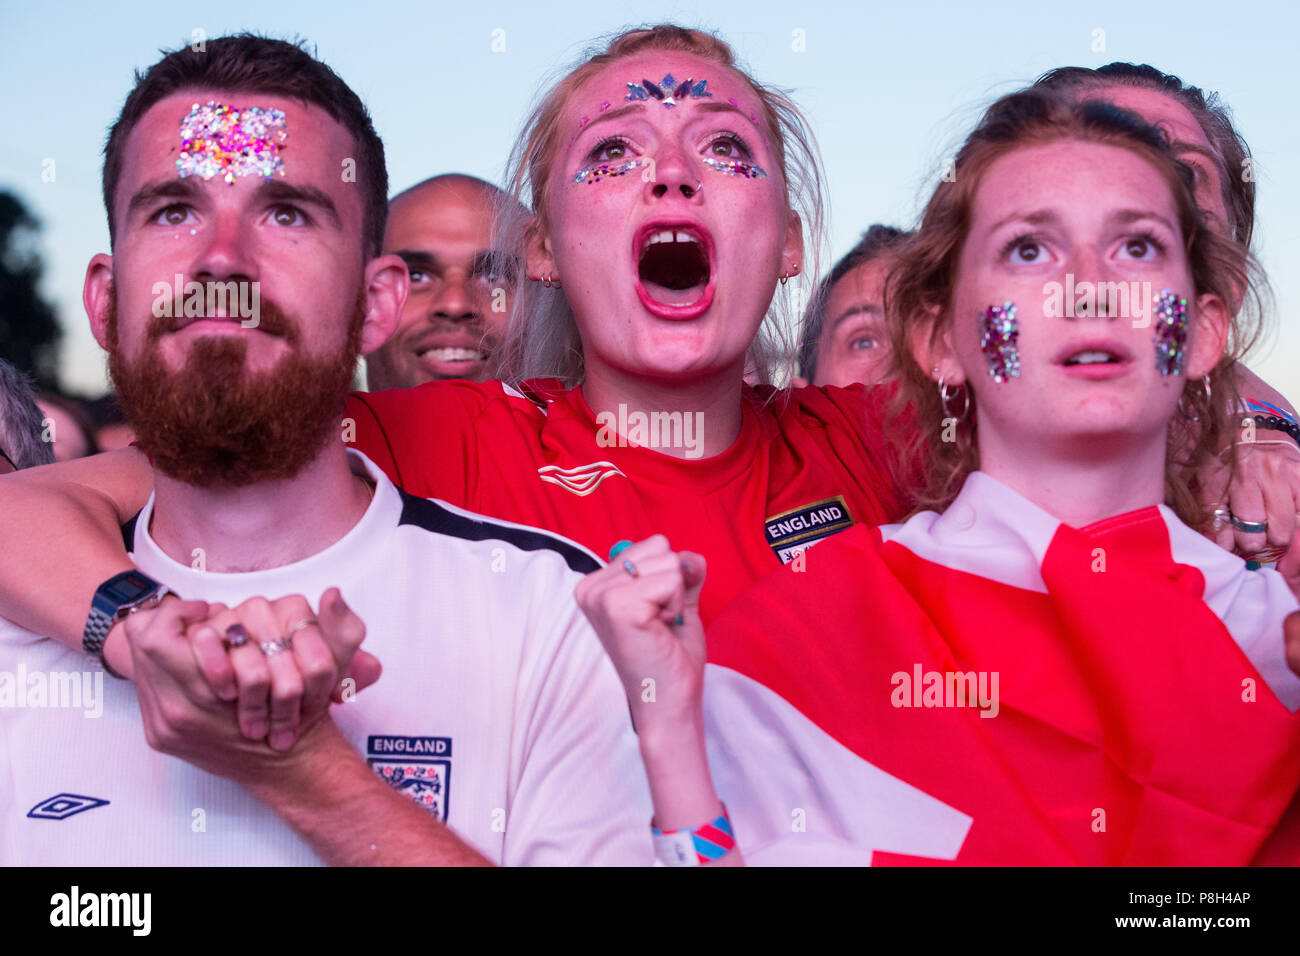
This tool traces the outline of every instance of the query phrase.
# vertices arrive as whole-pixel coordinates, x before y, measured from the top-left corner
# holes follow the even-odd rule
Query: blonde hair
[[[969,230],[974,200],[984,173],[997,158],[1027,146],[1070,139],[1120,146],[1143,156],[1160,174],[1172,192],[1196,295],[1214,293],[1231,309],[1239,303],[1250,306],[1233,314],[1225,352],[1207,377],[1213,380],[1212,398],[1203,387],[1186,387],[1170,425],[1166,471],[1166,503],[1191,527],[1205,528],[1210,517],[1197,484],[1197,472],[1228,443],[1239,403],[1230,369],[1257,340],[1262,329],[1261,280],[1245,248],[1219,235],[1201,220],[1194,200],[1194,172],[1174,155],[1163,132],[1131,112],[1102,101],[1077,101],[1051,90],[1032,88],[1001,98],[990,107],[956,156],[956,180],[940,183],[925,208],[920,227],[907,242],[888,280],[885,305],[893,374],[901,380],[894,414],[911,418],[912,460],[924,461],[924,490],[916,497],[921,508],[945,509],[957,495],[970,472],[978,468],[978,403],[971,387],[952,399],[954,407],[970,407],[953,440],[944,441],[942,422],[949,415],[928,370],[918,366],[912,348],[925,341],[934,344],[951,324],[958,263]],[[1235,466],[1235,456],[1229,455],[1228,468]]]
[[[506,193],[498,207],[496,248],[512,250],[524,261],[529,235],[548,228],[549,216],[546,187],[564,141],[559,118],[570,96],[589,78],[613,62],[647,51],[686,52],[715,62],[739,75],[760,99],[761,123],[768,135],[785,185],[787,206],[801,217],[807,243],[803,273],[811,283],[816,280],[826,230],[822,191],[823,171],[814,136],[805,118],[786,93],[760,84],[737,64],[732,47],[714,34],[667,24],[625,31],[611,38],[603,49],[589,51],[577,66],[566,72],[544,93],[524,123],[510,157],[505,178]],[[572,387],[582,382],[585,374],[582,345],[574,315],[562,290],[547,289],[539,283],[522,282],[513,301],[507,333],[500,350],[499,378],[514,386],[529,378],[555,377]],[[746,357],[759,382],[768,382],[779,363],[788,363],[793,354],[797,312],[785,295],[776,295]],[[806,268],[810,250],[812,269]]]

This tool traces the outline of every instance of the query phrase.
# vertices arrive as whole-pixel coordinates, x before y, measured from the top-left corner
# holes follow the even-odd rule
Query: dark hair
[[[0,447],[17,470],[47,464],[54,462],[53,444],[42,440],[42,414],[35,400],[30,377],[4,360],[0,358]]]
[[[870,261],[882,257],[898,248],[909,234],[903,230],[883,224],[872,224],[862,235],[857,244],[836,263],[830,273],[819,285],[803,318],[798,349],[798,373],[811,384],[815,378],[818,359],[818,344],[825,320],[825,310],[834,286],[854,269]]]
[[[114,198],[123,167],[125,143],[130,132],[150,108],[168,96],[185,89],[218,88],[234,92],[272,94],[294,98],[321,109],[350,132],[357,144],[357,181],[363,185],[363,248],[368,258],[380,254],[387,211],[387,176],[383,145],[362,102],[339,76],[305,49],[305,45],[245,33],[207,40],[200,51],[189,45],[168,53],[145,72],[136,72],[136,82],[110,132],[104,150],[103,195],[108,217],[110,244],[115,239]]]
[[[1075,90],[1090,91],[1119,86],[1148,89],[1167,95],[1187,108],[1201,128],[1219,160],[1219,172],[1224,201],[1230,220],[1226,225],[1233,239],[1248,249],[1253,232],[1256,196],[1254,177],[1242,175],[1250,157],[1249,148],[1234,126],[1229,109],[1215,92],[1206,93],[1200,88],[1187,84],[1180,78],[1145,64],[1114,62],[1098,68],[1064,67],[1049,71],[1035,80],[1034,87],[1058,90],[1068,93]]]
[[[1232,314],[1226,350],[1211,371],[1215,384],[1213,393],[1185,382],[1182,399],[1170,424],[1164,499],[1182,521],[1199,530],[1208,526],[1209,515],[1197,490],[1197,473],[1227,444],[1230,450],[1226,464],[1230,474],[1236,463],[1228,437],[1236,416],[1236,393],[1228,370],[1259,337],[1262,319],[1254,264],[1245,248],[1204,225],[1194,198],[1194,172],[1176,157],[1163,130],[1149,124],[1133,112],[1101,100],[1087,100],[1039,86],[1005,96],[991,105],[955,157],[956,179],[939,183],[925,209],[920,226],[907,242],[887,282],[885,312],[891,348],[891,372],[900,382],[894,414],[919,423],[907,453],[925,463],[925,489],[916,497],[922,506],[942,510],[952,502],[970,472],[978,468],[978,400],[969,384],[962,389],[969,401],[969,419],[950,440],[941,424],[948,416],[929,371],[918,366],[912,348],[927,341],[933,345],[951,324],[958,261],[969,231],[973,204],[985,172],[999,157],[1023,148],[1067,139],[1124,147],[1150,162],[1172,192],[1195,294],[1214,293],[1225,303],[1244,302],[1252,307]]]

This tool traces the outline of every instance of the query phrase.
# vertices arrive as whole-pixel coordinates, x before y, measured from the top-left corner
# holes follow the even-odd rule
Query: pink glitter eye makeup
[[[285,149],[288,136],[286,117],[284,111],[257,107],[237,108],[209,101],[206,105],[195,104],[180,123],[181,152],[175,166],[180,177],[196,176],[208,180],[220,174],[228,184],[233,185],[238,177],[247,176],[271,177],[276,174],[286,175],[281,151]]]
[[[979,315],[980,345],[988,365],[990,375],[998,384],[1020,375],[1021,365],[1018,349],[1018,339],[1019,329],[1015,305],[1009,301],[1001,305],[991,306]]]
[[[607,179],[625,175],[630,170],[640,166],[646,165],[646,160],[639,158],[634,158],[618,163],[601,163],[586,167],[577,171],[574,175],[573,182],[592,184]]]
[[[704,165],[715,171],[729,176],[756,179],[767,178],[768,174],[764,169],[754,163],[738,160],[730,160],[711,157],[705,157],[702,161]]]

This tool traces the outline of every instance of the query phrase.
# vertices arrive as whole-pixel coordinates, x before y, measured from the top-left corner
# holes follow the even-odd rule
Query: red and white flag
[[[832,539],[750,588],[710,627],[705,702],[711,766],[747,859],[756,863],[895,863],[1148,865],[1300,862],[1298,828],[1278,826],[1300,785],[1300,680],[1285,667],[1281,621],[1298,603],[1277,573],[1254,570],[1188,528],[1163,506],[1137,510],[1078,530],[1065,525],[996,480],[976,472],[951,508],[881,529],[855,528]]]

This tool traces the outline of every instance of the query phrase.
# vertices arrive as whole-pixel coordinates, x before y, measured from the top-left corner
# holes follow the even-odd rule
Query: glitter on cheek
[[[189,231],[189,235],[193,236],[197,234],[197,230],[195,228],[191,228]]]
[[[737,160],[718,159],[711,157],[704,157],[702,163],[717,172],[730,176],[754,179],[768,178],[768,174],[764,169],[756,164]]]
[[[236,108],[210,101],[206,106],[195,103],[180,125],[181,152],[175,163],[179,177],[198,176],[206,181],[220,174],[226,183],[233,185],[238,176],[255,176],[270,178],[273,174],[286,175],[281,152],[285,149],[288,135],[285,113],[280,110],[256,107]]]
[[[1154,338],[1156,368],[1162,376],[1179,375],[1183,371],[1186,354],[1185,346],[1188,334],[1187,300],[1167,288],[1154,298],[1155,309]]]
[[[1015,304],[1007,300],[1002,306],[991,306],[979,315],[980,346],[989,367],[990,376],[998,383],[1004,383],[1010,378],[1019,377],[1021,365],[1018,349],[1019,330]]]
[[[633,158],[617,164],[607,163],[601,163],[578,170],[574,175],[573,180],[575,184],[587,183],[592,184],[606,179],[624,175],[632,169],[640,166],[647,165],[647,161],[640,158]]]

